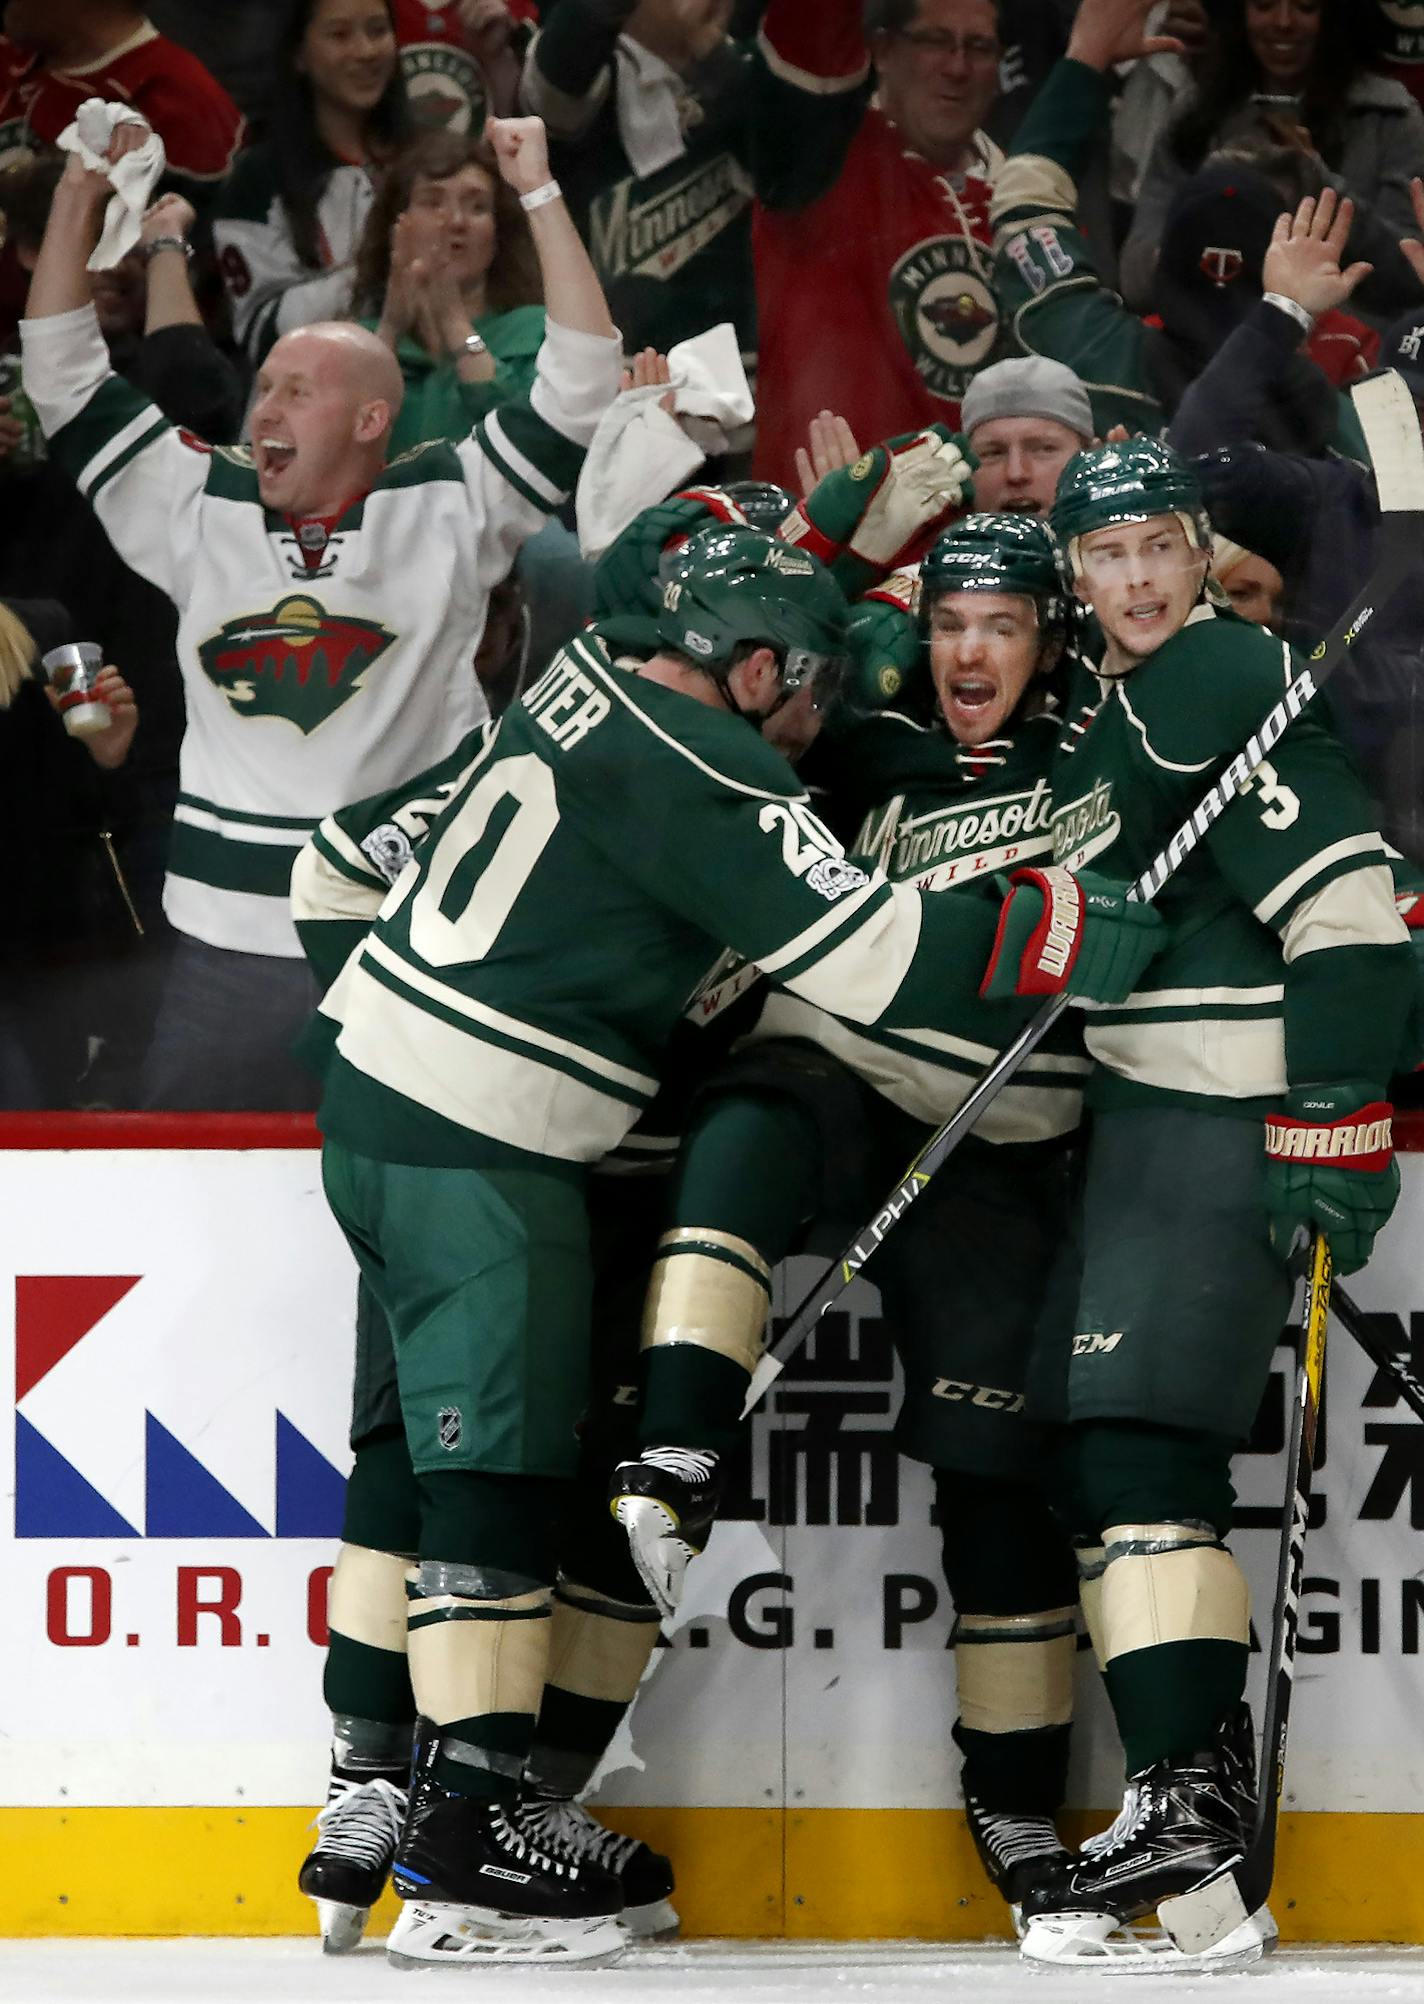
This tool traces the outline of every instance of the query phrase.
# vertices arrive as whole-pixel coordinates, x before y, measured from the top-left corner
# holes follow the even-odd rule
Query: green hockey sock
[[[1210,1746],[1217,1727],[1244,1694],[1250,1652],[1245,1644],[1217,1639],[1194,1639],[1159,1644],[1115,1657],[1106,1667],[1106,1685],[1123,1743],[1126,1772],[1131,1775],[1160,1760],[1180,1761]]]
[[[405,1650],[391,1652],[331,1631],[323,1682],[323,1697],[333,1716],[378,1721],[411,1729],[417,1716]]]
[[[963,1756],[962,1791],[993,1810],[1014,1815],[1054,1817],[1062,1806],[1066,1793],[1071,1728],[1065,1725],[1013,1732],[994,1733],[966,1728],[961,1720],[954,1726],[953,1737]]]
[[[438,1727],[439,1743],[432,1769],[433,1778],[442,1788],[478,1800],[509,1799],[517,1793],[533,1737],[534,1715],[523,1713],[482,1713],[444,1723]]]

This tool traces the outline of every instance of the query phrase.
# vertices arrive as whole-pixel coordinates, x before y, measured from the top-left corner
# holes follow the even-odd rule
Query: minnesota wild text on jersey
[[[960,236],[923,239],[903,254],[891,269],[888,285],[889,302],[904,343],[925,386],[935,396],[957,405],[975,371],[989,359],[1000,337],[1000,309],[980,267],[987,261],[983,249]]]
[[[997,914],[1001,894],[995,875],[1047,856],[1052,840],[1048,771],[1059,729],[1050,714],[1020,722],[1013,735],[975,754],[960,749],[947,731],[887,710],[867,718],[833,750],[824,776],[833,795],[864,816],[851,850],[856,860],[881,867],[890,879],[936,895],[926,901],[932,909],[946,893]],[[970,990],[931,1024],[854,1026],[790,994],[771,994],[755,1030],[756,1039],[795,1037],[826,1048],[903,1111],[937,1126],[958,1107],[975,1076],[1017,1032],[1026,1013],[1004,1003],[983,1001]],[[991,1105],[976,1132],[993,1143],[1039,1140],[1076,1127],[1088,1065],[1081,1055],[1078,1019],[1069,1015]]]

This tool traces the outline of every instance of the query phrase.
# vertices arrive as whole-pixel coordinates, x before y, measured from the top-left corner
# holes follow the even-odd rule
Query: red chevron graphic
[[[138,1282],[143,1276],[16,1276],[15,1396],[17,1404]]]

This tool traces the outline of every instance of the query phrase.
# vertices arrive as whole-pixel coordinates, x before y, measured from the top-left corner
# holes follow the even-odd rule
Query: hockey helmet
[[[1078,546],[1083,536],[1113,525],[1141,522],[1166,513],[1179,519],[1190,544],[1209,553],[1212,537],[1202,489],[1194,469],[1169,445],[1157,439],[1136,436],[1120,443],[1082,450],[1067,463],[1060,477],[1051,514],[1052,528],[1068,556],[1075,576],[1080,570]]]
[[[657,629],[663,643],[725,683],[740,646],[763,644],[782,657],[781,689],[785,698],[814,681],[818,707],[826,708],[843,673],[849,608],[839,587],[819,560],[752,528],[716,526],[694,535],[668,568]]]
[[[1037,604],[1040,628],[1045,633],[1063,634],[1071,616],[1058,547],[1047,525],[1029,514],[1007,512],[975,514],[962,518],[937,539],[921,565],[919,609],[922,628],[928,631],[934,601],[945,594],[978,590],[1028,597]]]

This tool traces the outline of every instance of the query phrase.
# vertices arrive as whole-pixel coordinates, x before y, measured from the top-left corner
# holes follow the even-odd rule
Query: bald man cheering
[[[293,858],[326,813],[420,772],[453,748],[486,712],[472,664],[492,588],[506,575],[520,546],[569,494],[599,415],[616,394],[622,349],[598,283],[549,172],[541,120],[490,120],[487,130],[504,178],[523,199],[542,272],[548,325],[529,399],[502,406],[459,443],[430,443],[387,464],[388,438],[403,395],[399,367],[383,343],[354,325],[330,323],[292,330],[271,349],[258,379],[249,449],[215,449],[167,424],[155,407],[111,371],[85,272],[111,188],[71,156],[56,195],[23,323],[24,379],[56,460],[78,482],[122,558],[176,602],[188,721],[163,906],[179,936],[168,973],[141,1097],[148,1107],[219,1109],[310,1106],[314,1088],[288,1051],[314,1000],[287,907]],[[115,151],[144,139],[143,128],[124,126]]]

